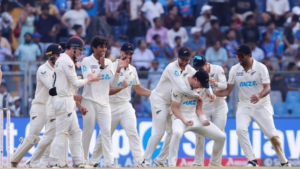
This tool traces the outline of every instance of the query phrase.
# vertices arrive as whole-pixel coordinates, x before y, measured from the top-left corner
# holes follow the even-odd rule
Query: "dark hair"
[[[75,9],[75,2],[80,2],[80,0],[72,0],[71,9]]]
[[[265,24],[267,27],[271,25],[272,24],[276,24],[271,20],[269,21]]]
[[[154,40],[155,40],[161,36],[157,34],[156,34],[151,38]]]
[[[248,15],[246,18],[246,22],[247,22],[251,19],[254,19],[254,15],[250,14],[252,15]]]
[[[219,41],[221,40],[215,39],[213,39],[212,44],[214,45],[218,42],[222,43]]]
[[[156,17],[153,19],[153,23],[156,23],[157,19],[161,19],[159,17]]]
[[[180,23],[180,21],[178,20],[174,20],[170,23],[173,25],[173,28],[176,23]]]
[[[212,26],[216,24],[216,23],[220,24],[219,23],[217,19],[212,19],[210,22]]]
[[[172,9],[177,6],[174,5],[170,5],[169,7],[168,5],[168,11],[174,10]]]
[[[232,24],[236,22],[235,20],[231,19],[229,23]]]
[[[106,16],[105,11],[100,11],[98,14],[98,16]]]
[[[234,31],[235,34],[235,30],[233,29],[229,29],[227,32],[226,36],[228,36],[228,34],[232,31]]]
[[[299,16],[297,15],[293,15],[292,18],[292,22],[298,22],[299,20]]]
[[[182,38],[180,36],[177,36],[173,39],[175,39],[176,42],[179,38],[180,39]]]
[[[138,46],[140,46],[143,40],[144,41],[146,40],[144,39],[140,39],[138,42]]]
[[[24,35],[24,37],[28,35],[32,38],[32,34],[30,32],[26,32]]]
[[[100,36],[95,36],[92,40],[91,42],[91,46],[95,48],[97,48],[99,46],[103,47],[104,46],[108,47],[109,41],[107,38]]]
[[[267,36],[268,32],[266,30],[262,35],[263,39]]]
[[[288,67],[287,65],[287,70],[290,70],[295,66],[297,65],[293,62],[289,62]]]

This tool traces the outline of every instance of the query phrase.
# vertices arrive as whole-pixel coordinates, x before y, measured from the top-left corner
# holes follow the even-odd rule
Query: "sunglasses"
[[[203,57],[198,55],[197,54],[194,58],[194,60],[203,60]]]
[[[239,59],[243,59],[245,56],[246,55],[240,54],[236,54],[236,57]]]

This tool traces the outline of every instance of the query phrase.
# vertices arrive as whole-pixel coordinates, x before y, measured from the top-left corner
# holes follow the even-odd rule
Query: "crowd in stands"
[[[83,53],[88,57],[91,53],[90,41],[94,36],[99,35],[108,38],[110,42],[106,57],[112,60],[118,59],[120,46],[124,42],[132,42],[136,48],[134,52],[132,63],[137,69],[143,72],[140,76],[142,84],[152,90],[158,82],[161,73],[168,63],[176,59],[178,49],[183,46],[188,46],[192,51],[193,55],[204,55],[210,63],[220,65],[228,72],[231,66],[238,62],[234,53],[238,45],[245,43],[251,47],[253,58],[264,63],[271,72],[288,71],[298,71],[300,67],[300,55],[299,51],[300,39],[300,9],[298,0],[58,0],[54,1],[46,0],[37,1],[31,0],[24,1],[24,11],[19,17],[15,25],[11,15],[11,2],[7,0],[2,0],[1,5],[0,34],[0,61],[45,61],[44,53],[48,45],[52,43],[64,42],[71,36],[81,37],[86,43],[87,50]],[[300,74],[285,74],[275,73],[270,76],[273,90],[279,90],[282,94],[282,100],[284,101],[288,90],[300,91]],[[133,96],[133,102],[138,116],[146,117],[151,115],[149,105],[145,98],[138,96]],[[6,103],[5,98],[15,105],[19,98],[13,99],[7,95],[5,83],[0,89],[0,109]],[[26,71],[23,66],[17,67],[9,65],[2,65],[2,71]],[[19,40],[16,48],[12,48],[12,35]],[[36,71],[38,66],[32,66],[30,71]],[[22,113],[15,113],[16,116]]]

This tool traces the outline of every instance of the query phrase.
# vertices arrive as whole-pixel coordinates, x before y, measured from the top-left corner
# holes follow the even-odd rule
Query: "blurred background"
[[[6,107],[10,108],[16,117],[29,116],[31,102],[34,97],[36,78],[36,70],[45,60],[45,50],[49,44],[54,43],[66,42],[69,37],[76,36],[83,38],[86,43],[86,49],[83,57],[91,54],[90,42],[93,36],[99,35],[109,38],[110,42],[106,57],[113,61],[119,58],[120,45],[125,42],[130,42],[134,44],[135,50],[132,62],[139,72],[139,77],[142,85],[152,90],[155,88],[166,65],[176,59],[177,51],[181,46],[187,46],[191,48],[194,55],[204,55],[210,63],[220,65],[224,68],[227,75],[232,65],[236,64],[237,60],[233,52],[239,44],[245,43],[251,46],[253,58],[265,64],[270,71],[271,85],[271,99],[275,112],[275,117],[300,117],[300,92],[300,55],[299,51],[300,37],[300,26],[299,19],[300,13],[299,0],[58,0],[54,1],[48,0],[2,0],[0,10],[0,62],[3,73],[3,81],[0,87],[0,108]],[[132,103],[138,117],[151,117],[150,103],[148,97],[142,97],[132,93]],[[229,109],[228,117],[234,117],[238,98],[236,87],[227,100]],[[80,68],[77,75],[81,75]]]

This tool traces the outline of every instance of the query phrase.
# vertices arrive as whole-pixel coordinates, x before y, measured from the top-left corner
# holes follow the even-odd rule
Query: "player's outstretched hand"
[[[123,81],[122,88],[123,86],[123,89],[127,88],[129,86],[129,82],[127,78],[126,77]]]
[[[87,76],[87,79],[90,81],[100,81],[101,79],[101,75],[99,78],[97,74],[96,75],[94,70],[93,73],[89,73]]]
[[[208,120],[204,120],[202,123],[203,126],[209,126],[210,125],[210,121]]]
[[[81,102],[83,97],[82,96],[77,94],[78,95],[74,95],[74,100],[80,102]]]
[[[256,104],[260,99],[260,98],[259,94],[253,94],[250,98],[251,103]]]
[[[218,87],[218,83],[216,82],[214,78],[209,78],[210,85],[211,83],[214,87]]]
[[[212,102],[215,101],[216,97],[215,94],[209,95],[208,93],[207,96],[208,97],[211,99],[208,101]]]
[[[184,124],[188,126],[193,126],[193,122],[194,124],[193,120],[187,120],[189,121],[185,121]]]
[[[83,115],[87,115],[85,114],[89,111],[84,107],[82,106],[81,105],[80,110],[82,114]]]

